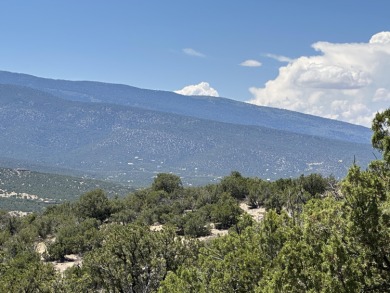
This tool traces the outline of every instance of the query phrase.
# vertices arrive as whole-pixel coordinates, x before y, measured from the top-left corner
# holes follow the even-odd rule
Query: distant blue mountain
[[[300,175],[316,172],[326,175],[332,174],[338,178],[343,177],[354,160],[363,167],[374,158],[370,144],[330,138],[260,126],[228,123],[181,114],[153,110],[132,106],[128,106],[111,101],[108,89],[111,85],[76,81],[75,85],[85,87],[84,92],[91,86],[90,92],[99,92],[99,87],[106,88],[107,92],[101,91],[100,95],[106,96],[110,103],[104,102],[86,102],[86,97],[76,94],[83,102],[69,100],[70,93],[52,86],[44,91],[31,88],[31,84],[19,85],[0,84],[0,166],[33,168],[38,171],[59,170],[64,174],[73,174],[128,183],[136,187],[148,185],[158,172],[172,172],[181,176],[184,183],[193,184],[203,184],[217,180],[235,170],[240,172],[245,176],[255,176],[267,179],[275,179],[283,177],[296,177]],[[188,98],[190,106],[199,100],[201,105],[224,102],[232,109],[234,102],[222,99],[185,97],[163,92],[161,100],[171,96],[184,100]],[[286,111],[285,124],[292,123],[295,113]],[[296,114],[308,120],[332,122],[314,117]],[[122,88],[131,91],[130,87],[112,85],[113,89]],[[349,129],[352,125],[339,123]],[[316,131],[321,132],[320,123]],[[246,104],[236,103],[244,108]],[[150,91],[138,90],[145,94]],[[74,84],[66,81],[58,83]],[[366,128],[356,127],[356,131]],[[41,82],[47,80],[36,79]]]
[[[350,142],[363,143],[370,143],[371,132],[368,128],[334,120],[322,118],[291,111],[267,107],[261,107],[246,103],[223,98],[199,96],[184,96],[171,92],[142,89],[125,85],[86,81],[71,81],[42,78],[24,74],[0,71],[0,84],[9,84],[25,86],[43,91],[68,100],[85,102],[108,103],[122,105],[204,119],[240,125],[258,126],[302,134]]]

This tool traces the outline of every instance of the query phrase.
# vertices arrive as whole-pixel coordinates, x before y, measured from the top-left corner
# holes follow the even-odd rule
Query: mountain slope
[[[0,129],[2,136],[0,143],[0,158],[11,160],[20,160],[29,164],[76,170],[87,175],[129,183],[136,186],[149,184],[155,174],[159,172],[173,172],[182,176],[184,182],[194,184],[210,182],[235,170],[242,172],[245,176],[256,176],[273,179],[281,177],[297,176],[303,173],[320,172],[325,175],[333,174],[338,177],[343,176],[353,161],[355,156],[360,164],[364,166],[373,159],[370,145],[342,141],[255,126],[237,125],[119,105],[98,103],[87,103],[65,100],[44,92],[25,87],[6,85],[0,85]]]
[[[367,128],[342,122],[275,108],[262,107],[223,98],[196,96],[184,96],[171,92],[141,89],[125,85],[112,84],[86,81],[70,81],[41,78],[29,75],[0,71],[0,83],[26,86],[40,90],[68,100],[88,102],[119,104],[146,109],[217,121],[243,125],[259,126],[303,134],[311,135],[351,142],[370,143],[371,131]]]

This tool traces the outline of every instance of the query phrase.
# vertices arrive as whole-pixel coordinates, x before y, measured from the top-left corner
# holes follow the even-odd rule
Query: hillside
[[[133,189],[116,183],[69,176],[46,173],[37,172],[19,168],[15,169],[5,168],[0,168],[0,209],[24,211],[37,211],[49,205],[61,203],[65,201],[75,201],[80,195],[91,190],[98,189],[103,189],[109,197],[120,196],[124,196],[130,193]]]
[[[26,87],[7,85],[0,85],[0,126],[2,137],[0,144],[0,158],[10,161],[21,161],[27,164],[73,170],[86,176],[125,182],[134,186],[147,185],[158,172],[172,172],[181,176],[184,184],[200,184],[214,181],[234,170],[240,171],[245,175],[273,179],[317,172],[327,175],[331,174],[342,178],[354,160],[364,166],[373,158],[372,149],[369,144],[362,144],[339,140],[333,140],[318,136],[307,135],[262,127],[226,123],[114,104],[77,102],[59,98],[51,94]]]
[[[129,106],[204,119],[235,124],[258,126],[302,134],[311,135],[351,142],[370,143],[371,131],[367,128],[342,122],[285,110],[257,106],[224,98],[197,96],[184,96],[171,92],[142,89],[124,85],[85,81],[70,81],[41,78],[29,75],[0,71],[0,84],[11,84],[31,87],[49,93],[67,100],[100,103],[109,103]]]

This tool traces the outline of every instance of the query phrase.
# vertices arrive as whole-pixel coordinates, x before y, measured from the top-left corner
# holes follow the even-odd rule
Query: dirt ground
[[[70,254],[65,256],[65,261],[61,263],[62,262],[52,262],[56,270],[62,274],[67,269],[74,266],[81,266],[82,264],[82,260],[80,256],[74,254]]]
[[[264,208],[259,208],[251,209],[245,202],[241,202],[243,203],[240,203],[240,208],[253,217],[254,220],[258,222],[261,221],[264,216],[265,212],[266,212]],[[226,235],[228,234],[228,230],[221,230],[215,229],[213,225],[212,224],[211,235],[203,237],[197,238],[202,241],[206,241],[217,237]]]
[[[71,255],[65,255],[65,261],[63,262],[50,262],[54,267],[56,270],[62,274],[66,269],[72,267],[76,265],[81,265],[82,263],[82,259],[80,256],[73,254],[69,254]],[[45,242],[42,241],[37,243],[35,249],[41,256],[41,260],[44,261],[43,254],[47,251],[47,247]],[[55,239],[54,238],[49,240],[50,241],[54,241]]]
[[[258,222],[261,221],[264,216],[265,212],[265,208],[259,208],[251,209],[247,204],[243,202],[244,203],[240,203],[240,208],[244,210],[246,212],[253,217],[254,220]]]

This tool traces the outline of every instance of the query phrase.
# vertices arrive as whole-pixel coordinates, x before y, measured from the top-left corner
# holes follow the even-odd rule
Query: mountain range
[[[171,92],[141,89],[124,85],[85,81],[70,81],[41,78],[30,75],[0,71],[0,128],[2,135],[0,142],[0,166],[31,168],[40,171],[47,171],[112,180],[136,186],[148,185],[155,174],[162,172],[172,172],[181,176],[185,184],[202,184],[215,181],[235,170],[246,176],[255,176],[270,180],[282,177],[293,177],[314,172],[341,177],[345,175],[348,168],[354,161],[363,166],[375,158],[370,143],[371,131],[365,127],[290,111],[253,105],[224,98],[197,96],[184,96]]]

